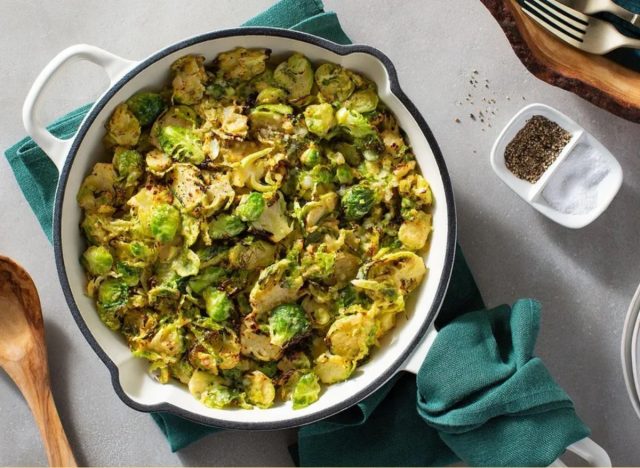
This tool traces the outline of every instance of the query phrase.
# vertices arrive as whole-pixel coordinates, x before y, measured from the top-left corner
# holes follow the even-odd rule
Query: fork
[[[621,7],[610,0],[557,0],[568,7],[581,12],[587,15],[593,15],[598,13],[607,12],[613,14],[635,26],[640,27],[640,14],[636,14],[626,9]]]
[[[633,39],[622,34],[611,24],[605,21],[594,18],[572,9],[555,0],[524,0],[523,11],[535,21],[550,32],[571,45],[588,53],[602,55],[621,47],[627,47],[640,49],[640,39]]]

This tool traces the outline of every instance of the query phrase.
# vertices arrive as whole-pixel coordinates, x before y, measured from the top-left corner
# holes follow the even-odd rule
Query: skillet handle
[[[63,140],[52,135],[41,122],[37,115],[37,110],[41,96],[51,79],[63,65],[82,60],[86,60],[102,67],[108,76],[111,86],[129,69],[137,62],[125,59],[97,47],[84,44],[78,44],[63,50],[48,63],[35,80],[25,99],[22,115],[24,127],[30,136],[51,159],[57,167],[61,171],[73,139]]]
[[[438,333],[435,328],[434,324],[432,323],[424,335],[422,340],[417,346],[412,354],[403,364],[400,369],[417,375],[420,368],[436,338]]]
[[[566,448],[566,450],[575,454],[588,463],[584,466],[603,467],[611,467],[612,465],[610,458],[606,451],[591,439],[589,438],[584,438]],[[559,457],[549,466],[556,467],[566,467],[566,466]]]

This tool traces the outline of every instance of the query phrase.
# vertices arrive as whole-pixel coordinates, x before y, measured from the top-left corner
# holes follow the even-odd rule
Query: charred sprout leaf
[[[82,260],[83,264],[90,274],[95,275],[104,275],[111,270],[113,263],[113,258],[109,250],[102,246],[91,246],[83,253]]]
[[[372,190],[364,186],[359,185],[348,188],[341,199],[341,205],[346,219],[351,220],[356,220],[365,217],[371,210],[375,202],[374,193]]]
[[[106,125],[107,133],[105,137],[105,142],[108,147],[115,146],[133,147],[137,144],[141,134],[141,128],[140,123],[133,113],[129,108],[125,102],[117,106]]]
[[[298,53],[294,53],[286,61],[279,64],[274,71],[274,79],[277,84],[289,92],[289,100],[293,101],[306,96],[310,94],[313,84],[313,70],[311,64],[307,58]]]
[[[295,339],[304,335],[310,329],[310,323],[304,310],[298,304],[282,304],[271,311],[269,318],[269,324],[270,340],[272,344],[279,346],[283,346]]]
[[[203,290],[209,286],[214,285],[218,286],[220,284],[229,276],[229,272],[224,268],[216,266],[211,266],[200,271],[198,275],[190,279],[188,283],[189,286],[195,293],[200,294]]]
[[[190,105],[198,103],[203,98],[207,76],[204,66],[204,57],[192,55],[188,55],[180,58],[174,62],[171,66],[172,77],[173,99],[176,103]]]
[[[274,242],[279,242],[293,231],[291,223],[286,214],[286,206],[284,202],[284,197],[276,192],[267,203],[267,207],[263,211],[259,218],[252,222],[252,227],[260,231],[265,231],[270,234],[270,239]]]
[[[139,92],[130,97],[126,102],[128,107],[138,120],[142,127],[152,124],[156,119],[164,110],[166,108],[166,104],[163,98],[160,94],[152,92]]]

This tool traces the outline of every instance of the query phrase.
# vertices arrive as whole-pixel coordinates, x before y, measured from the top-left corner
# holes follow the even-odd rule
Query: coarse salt
[[[553,208],[560,212],[567,214],[587,214],[597,206],[599,193],[602,186],[602,182],[609,173],[610,169],[606,157],[595,148],[579,142],[573,149],[565,160],[561,162],[554,173],[552,174],[542,192],[543,199]]]

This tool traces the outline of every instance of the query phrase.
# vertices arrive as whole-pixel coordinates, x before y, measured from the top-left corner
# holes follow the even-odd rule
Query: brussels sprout
[[[315,73],[315,81],[320,91],[329,102],[342,101],[346,99],[353,93],[355,86],[348,73],[339,65],[330,63],[326,63],[319,66]]]
[[[245,81],[249,80],[265,71],[270,52],[268,49],[248,49],[240,47],[230,51],[221,53],[216,57],[215,62],[217,66],[223,73],[224,78],[233,80],[236,79]]]
[[[246,226],[238,216],[226,214],[223,214],[211,221],[208,226],[208,230],[209,236],[213,239],[224,239],[234,237],[243,232],[246,228]]]
[[[282,304],[271,311],[269,318],[269,325],[270,339],[271,343],[278,346],[282,346],[300,338],[310,329],[310,323],[304,310],[298,304]]]
[[[172,192],[178,200],[186,212],[192,212],[201,205],[205,200],[205,191],[203,182],[201,178],[199,169],[190,164],[174,164],[172,172],[172,185],[171,183]]]
[[[362,114],[356,111],[347,109],[343,107],[338,110],[335,115],[339,126],[346,131],[346,133],[354,138],[364,138],[368,136],[377,136],[376,130]]]
[[[336,178],[340,184],[352,184],[354,180],[354,174],[353,170],[350,166],[346,165],[342,165],[336,168]]]
[[[126,185],[132,185],[138,182],[144,172],[142,157],[139,152],[121,147],[117,147],[115,151],[112,164],[119,180],[124,181]]]
[[[129,250],[132,256],[138,259],[145,260],[145,261],[149,259],[153,253],[151,248],[141,242],[135,241],[129,244]]]
[[[127,286],[131,287],[135,286],[139,283],[140,279],[140,270],[137,268],[129,266],[121,262],[117,262],[116,265],[115,270],[120,280],[124,282]]]
[[[128,107],[138,120],[141,126],[146,126],[152,124],[155,120],[164,110],[166,106],[164,99],[160,94],[152,92],[139,92],[130,97],[126,102]]]
[[[367,273],[367,279],[378,281],[391,282],[403,294],[407,294],[417,287],[422,280],[426,273],[426,268],[423,259],[414,253],[406,251],[388,253],[376,259],[369,267]]]
[[[252,227],[259,231],[265,231],[269,233],[271,241],[275,242],[279,242],[292,232],[293,228],[286,214],[286,206],[284,202],[284,197],[276,191],[267,201],[267,206],[262,213],[259,218],[252,222]]]
[[[163,151],[178,161],[187,161],[197,165],[205,161],[205,155],[202,142],[193,130],[176,126],[167,126],[160,128],[158,135],[158,142]]]
[[[413,219],[405,221],[400,227],[398,233],[398,238],[406,248],[413,250],[421,250],[425,245],[431,230],[431,215],[428,214],[421,211],[419,211],[414,215]]]
[[[234,391],[228,387],[219,383],[215,383],[204,391],[200,397],[200,401],[207,406],[213,408],[223,408],[229,406],[237,397]]]
[[[355,145],[344,142],[338,142],[334,147],[336,151],[340,153],[344,158],[347,164],[356,167],[362,162],[361,156],[355,146]]]
[[[200,398],[203,392],[204,392],[217,381],[220,381],[217,377],[213,375],[208,372],[201,370],[195,370],[192,374],[190,379],[188,383],[188,388],[191,394],[200,400]]]
[[[375,200],[373,191],[367,187],[361,185],[357,185],[346,190],[341,199],[341,205],[347,220],[355,220],[360,219],[367,215],[374,205]]]
[[[148,349],[164,357],[173,357],[183,354],[185,347],[183,332],[183,330],[179,324],[174,322],[162,324],[149,343]]]
[[[241,351],[243,355],[252,357],[260,361],[267,362],[277,360],[282,356],[283,350],[281,346],[273,345],[270,341],[270,336],[260,330],[260,326],[256,321],[255,313],[251,313],[244,318],[241,324],[240,333]]]
[[[276,83],[289,92],[289,100],[293,101],[310,94],[313,84],[313,70],[311,64],[307,58],[298,53],[294,53],[286,61],[279,64],[274,71],[273,77]]]
[[[233,304],[227,295],[222,291],[215,289],[212,287],[208,287],[201,293],[205,301],[206,311],[209,316],[216,322],[221,322],[229,318],[234,310]]]
[[[128,297],[128,288],[125,282],[119,279],[109,278],[102,281],[98,290],[98,306],[104,309],[117,309],[126,304]]]
[[[150,222],[150,228],[152,236],[159,242],[167,243],[173,240],[180,227],[181,219],[179,211],[173,206],[166,204],[161,204],[153,209]]]
[[[115,109],[106,125],[107,133],[104,140],[107,147],[118,146],[133,147],[137,144],[141,134],[141,127],[139,122],[135,116],[128,107],[126,103],[121,103]]]
[[[292,391],[291,398],[293,405],[293,409],[300,409],[310,405],[318,399],[321,388],[318,381],[318,377],[314,372],[310,372],[300,377]]]
[[[247,245],[243,244],[239,244],[230,249],[229,254],[229,262],[232,267],[244,270],[253,270],[266,267],[273,263],[275,259],[275,246],[266,241],[258,240]]]
[[[200,258],[191,249],[187,249],[177,258],[171,263],[171,268],[178,276],[182,277],[193,276],[197,274],[199,270],[200,264]]]
[[[363,313],[359,312],[350,315],[346,315],[337,319],[331,326],[326,336],[326,340],[332,353],[343,357],[351,361],[357,361],[363,358],[368,354],[369,348],[374,338],[375,325],[372,319]]]
[[[194,369],[187,359],[182,359],[174,363],[169,364],[169,369],[172,375],[182,383],[184,384],[188,384],[194,372]]]
[[[243,221],[248,222],[256,221],[262,214],[265,208],[265,201],[262,193],[257,192],[253,192],[243,196],[239,204],[235,210],[235,214]]]
[[[262,364],[258,366],[257,371],[258,370],[266,375],[271,378],[275,377],[278,372],[278,362],[280,361],[273,361],[269,362],[263,363]]]
[[[328,353],[324,353],[316,358],[314,371],[322,383],[331,384],[345,380],[349,377],[355,368],[355,363],[341,356]]]
[[[258,369],[244,376],[243,384],[249,402],[261,408],[267,408],[273,405],[275,397],[275,388],[270,378]]]
[[[256,98],[256,102],[258,105],[284,103],[287,99],[287,93],[283,90],[279,88],[272,87],[268,87],[259,92]]]
[[[82,262],[86,269],[93,275],[104,275],[109,272],[113,264],[113,258],[110,252],[104,246],[91,246],[83,253]]]
[[[94,166],[90,175],[85,178],[77,194],[76,199],[80,207],[87,212],[95,212],[106,213],[114,211],[113,206],[116,194],[114,185],[115,181],[115,175],[112,165],[107,163],[97,163]]]
[[[172,167],[173,163],[172,158],[161,150],[153,149],[146,154],[145,159],[145,164],[148,171],[153,174],[157,176],[163,176]]]
[[[333,275],[336,258],[336,254],[333,252],[326,252],[318,251],[304,256],[301,263],[301,267],[303,271],[303,277],[316,280],[322,280],[328,278]]]
[[[310,132],[314,133],[322,138],[327,136],[331,130],[335,127],[336,123],[333,107],[329,104],[323,103],[324,104],[310,105],[304,110],[305,123]]]
[[[218,285],[228,277],[229,273],[226,269],[216,266],[211,266],[200,271],[198,275],[190,279],[188,283],[189,287],[196,293],[200,293],[209,286],[214,285]]]
[[[312,145],[304,151],[300,156],[300,160],[303,165],[309,168],[312,168],[320,163],[322,159],[319,149],[314,145]]]
[[[178,59],[171,65],[172,79],[172,87],[173,91],[172,96],[173,100],[178,103],[190,105],[198,103],[202,99],[205,89],[204,83],[207,79],[207,75],[203,65],[205,57],[192,55],[188,55]]]
[[[260,276],[250,292],[250,302],[253,309],[260,314],[268,311],[280,304],[296,300],[299,292],[304,282],[303,277],[293,270],[295,264],[291,260],[283,259],[267,267],[260,272]]]
[[[362,114],[363,113],[374,111],[377,107],[379,99],[376,90],[371,88],[358,91],[352,94],[348,100],[344,102],[344,107],[348,109]]]

